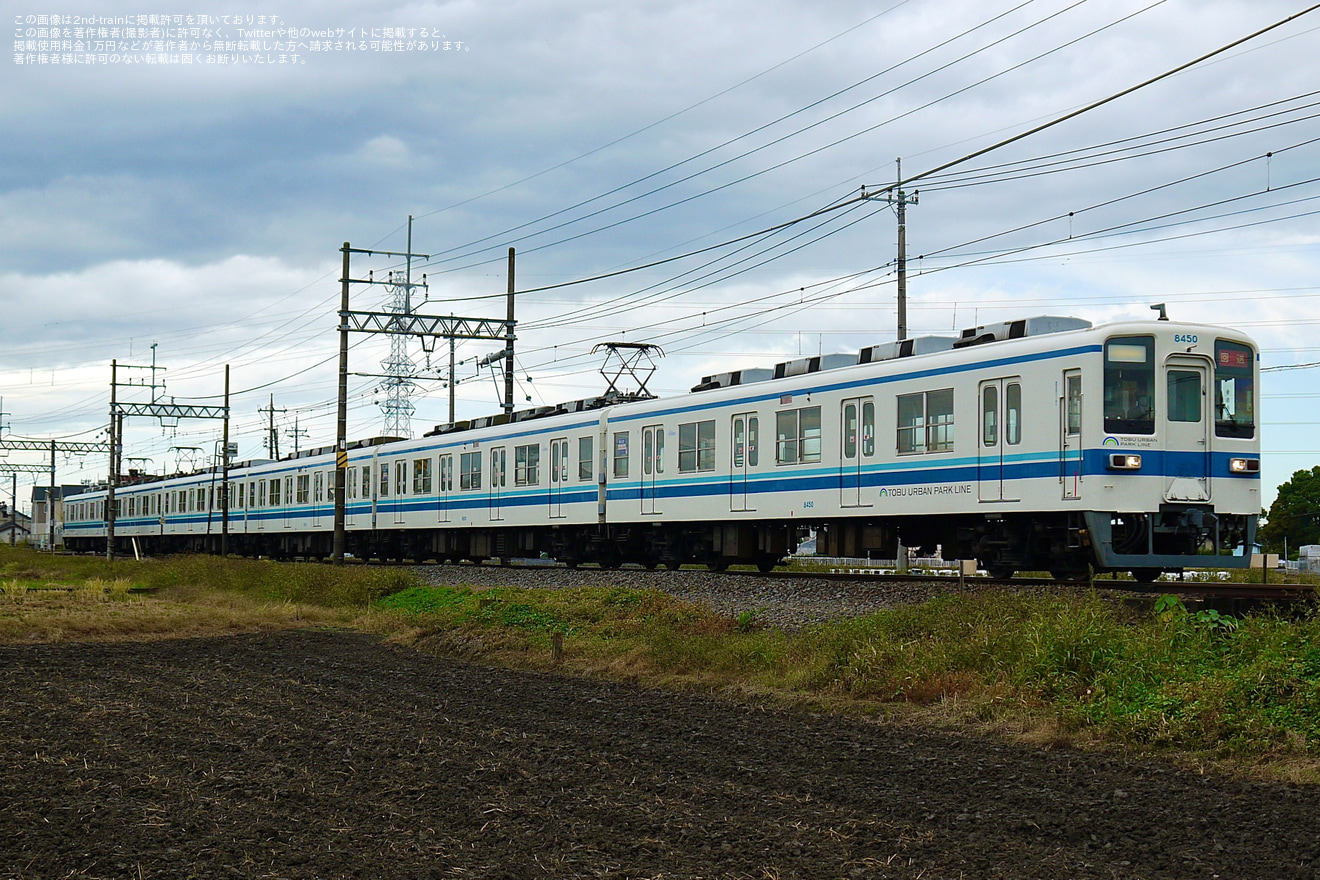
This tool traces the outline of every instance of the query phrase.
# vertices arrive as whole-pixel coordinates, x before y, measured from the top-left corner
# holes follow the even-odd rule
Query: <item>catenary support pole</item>
[[[515,249],[511,246],[508,251],[507,306],[505,373],[505,391],[504,408],[506,412],[512,414],[514,407],[514,344],[515,340],[514,331],[515,309]]]
[[[347,399],[349,339],[348,320],[350,281],[350,243],[345,241],[342,250],[341,301],[339,332],[340,337],[336,439],[335,497],[334,510],[333,561],[337,566],[344,563],[346,541],[345,528],[345,508],[347,457]]]

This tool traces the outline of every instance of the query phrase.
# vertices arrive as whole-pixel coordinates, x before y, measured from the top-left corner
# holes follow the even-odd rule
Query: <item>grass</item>
[[[759,625],[755,611],[729,618],[661,592],[606,587],[551,590],[423,586],[404,569],[289,564],[193,557],[142,563],[39,556],[0,548],[0,641],[159,637],[311,625],[356,627],[423,650],[525,668],[545,669],[836,711],[880,714],[907,721],[988,729],[1046,744],[1093,744],[1166,754],[1303,781],[1320,782],[1320,611],[1287,618],[1266,613],[1231,619],[1211,611],[1190,612],[1172,595],[1141,612],[1091,594],[1046,596],[977,590],[788,633]]]

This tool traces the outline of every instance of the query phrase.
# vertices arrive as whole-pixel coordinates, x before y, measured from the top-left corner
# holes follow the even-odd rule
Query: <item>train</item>
[[[916,548],[952,559],[974,559],[993,575],[1042,570],[1064,579],[1125,570],[1141,581],[1192,567],[1246,567],[1260,510],[1259,350],[1248,336],[1229,328],[1157,318],[1095,325],[1079,318],[1039,316],[968,328],[957,335],[925,336],[704,377],[687,395],[636,399],[618,394],[442,425],[418,439],[375,438],[349,444],[344,505],[347,552],[358,558],[471,561],[533,557],[604,566],[750,565],[770,571],[813,534],[818,555],[889,559]],[[218,552],[223,528],[229,553],[318,560],[333,554],[336,449],[325,446],[276,460],[251,460],[229,467],[227,493],[218,467],[119,487],[114,493],[116,552]],[[106,551],[107,486],[65,499],[64,544],[78,551]]]

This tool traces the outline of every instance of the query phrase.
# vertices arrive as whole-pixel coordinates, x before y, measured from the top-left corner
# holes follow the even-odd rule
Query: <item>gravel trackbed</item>
[[[195,640],[0,647],[0,878],[210,878],[790,878],[1320,878],[1320,788],[1236,781],[1062,749],[1047,751],[857,720],[758,710],[709,699],[552,675],[505,671],[390,647],[362,633],[291,631]]]

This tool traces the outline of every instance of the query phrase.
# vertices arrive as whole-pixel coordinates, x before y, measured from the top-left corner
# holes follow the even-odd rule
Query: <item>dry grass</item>
[[[4,584],[4,600],[0,605],[0,643],[28,643],[74,641],[103,641],[198,637],[310,626],[344,626],[352,623],[352,612],[286,603],[261,602],[238,593],[216,591],[194,587],[173,587],[152,595],[132,595],[127,592],[127,582],[94,583],[94,578],[74,589],[18,589],[12,581]]]

